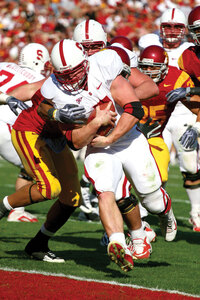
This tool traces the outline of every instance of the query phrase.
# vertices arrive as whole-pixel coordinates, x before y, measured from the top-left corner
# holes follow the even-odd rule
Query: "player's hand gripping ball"
[[[98,135],[105,136],[109,135],[109,134],[111,130],[114,126],[110,124],[109,125],[103,126],[100,127],[97,132]],[[94,119],[96,115],[96,108],[93,109],[95,110],[93,110],[88,118],[87,123],[91,122]],[[98,108],[99,106],[100,110],[102,110],[106,109],[109,103],[110,102],[101,102],[98,104]],[[115,108],[113,104],[113,102],[110,108],[111,111],[115,112]]]

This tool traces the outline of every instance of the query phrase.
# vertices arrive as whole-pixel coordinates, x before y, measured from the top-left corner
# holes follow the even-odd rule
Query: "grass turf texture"
[[[188,221],[190,206],[186,193],[182,186],[182,178],[177,166],[170,167],[167,189],[172,198],[173,208],[178,224],[178,233],[175,242],[165,242],[161,234],[158,223],[158,218],[152,215],[148,217],[148,220],[157,234],[157,241],[152,244],[153,248],[153,252],[150,259],[135,261],[135,267],[130,273],[123,273],[116,264],[110,261],[106,253],[106,249],[99,244],[103,231],[102,225],[98,222],[82,222],[77,220],[79,210],[78,208],[70,219],[56,234],[49,243],[50,248],[59,256],[65,258],[66,262],[63,264],[52,264],[29,259],[24,252],[24,247],[40,228],[45,219],[48,210],[52,203],[51,201],[40,203],[27,207],[27,210],[37,215],[39,219],[39,223],[17,223],[7,222],[6,218],[2,219],[0,223],[0,268],[15,268],[21,270],[34,270],[44,272],[60,273],[99,280],[114,281],[121,283],[138,285],[153,288],[157,288],[167,290],[176,290],[196,295],[200,295],[199,275],[200,275],[200,233],[193,232],[191,226]],[[0,193],[1,199],[6,195],[14,192],[14,186],[16,177],[18,173],[18,169],[5,161],[0,159]],[[82,164],[79,164],[80,176],[83,170]]]

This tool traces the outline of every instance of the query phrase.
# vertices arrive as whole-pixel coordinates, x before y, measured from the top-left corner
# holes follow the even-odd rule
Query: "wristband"
[[[51,119],[49,120],[55,120],[55,117],[56,109],[52,108],[50,108],[47,113],[49,118]]]
[[[199,95],[200,97],[200,87],[193,87],[191,88],[190,89],[189,94],[192,95]],[[187,88],[186,89],[187,91]]]
[[[4,93],[1,93],[0,96],[0,103],[2,104],[6,104],[7,102],[7,100],[10,96]]]

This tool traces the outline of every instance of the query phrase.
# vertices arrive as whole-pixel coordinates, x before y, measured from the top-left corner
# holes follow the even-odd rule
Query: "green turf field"
[[[35,234],[39,229],[45,219],[46,213],[51,203],[50,201],[30,206],[27,210],[37,215],[39,219],[39,223],[10,223],[4,218],[0,224],[0,268],[11,268],[23,270],[35,270],[45,272],[61,273],[75,276],[108,281],[114,281],[127,284],[131,284],[154,288],[169,290],[176,290],[200,296],[200,233],[193,232],[191,226],[188,221],[190,206],[186,193],[182,186],[182,179],[178,167],[176,166],[170,168],[167,190],[171,194],[174,211],[178,224],[178,232],[176,240],[170,243],[164,241],[161,235],[157,217],[149,216],[148,220],[157,234],[157,241],[152,244],[153,248],[153,252],[150,259],[138,261],[136,261],[134,270],[128,273],[123,273],[118,266],[111,262],[107,256],[105,247],[100,246],[99,242],[103,231],[101,224],[97,222],[90,223],[76,220],[80,210],[77,210],[71,218],[49,243],[50,248],[67,261],[63,264],[53,264],[32,260],[27,257],[24,252],[24,248],[27,243]],[[0,160],[0,198],[14,191],[14,185],[18,169],[3,160]],[[82,173],[82,164],[80,168]]]

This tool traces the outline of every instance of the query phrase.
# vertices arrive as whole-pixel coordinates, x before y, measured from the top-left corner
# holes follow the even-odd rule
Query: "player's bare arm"
[[[37,82],[32,83],[23,85],[18,87],[11,92],[10,91],[9,95],[14,97],[22,101],[25,101],[30,100],[37,90],[41,88],[42,85],[46,79],[43,79]]]
[[[156,84],[148,75],[144,74],[139,70],[136,68],[131,68],[131,76],[129,77],[129,81],[135,89],[135,92],[137,96],[140,100],[144,100],[150,98],[159,94],[159,90],[157,85]]]
[[[125,80],[122,76],[118,76],[113,82],[111,86],[111,93],[113,98],[117,104],[124,108],[124,111],[121,116],[116,126],[113,130],[107,137],[101,136],[95,137],[90,144],[94,147],[105,147],[117,141],[121,137],[127,133],[139,120],[143,117],[144,113],[143,109],[139,100],[135,93],[133,88],[129,82]]]

